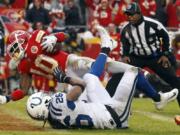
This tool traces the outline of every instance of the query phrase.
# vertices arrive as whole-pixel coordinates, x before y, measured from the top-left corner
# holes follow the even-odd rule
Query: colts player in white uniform
[[[141,77],[140,76],[140,70],[135,67],[131,67],[127,68],[122,79],[121,80],[118,85],[115,93],[113,97],[109,95],[99,79],[104,69],[109,51],[113,49],[114,45],[112,40],[109,36],[104,30],[97,26],[97,30],[98,28],[100,33],[102,43],[101,48],[101,52],[92,66],[89,72],[84,75],[83,80],[77,80],[76,78],[68,77],[57,67],[54,70],[54,74],[59,82],[71,84],[73,86],[71,91],[68,93],[58,93],[54,95],[50,98],[49,96],[33,95],[28,99],[27,104],[27,111],[30,116],[37,119],[41,119],[48,120],[50,124],[53,128],[60,128],[58,129],[67,128],[98,128],[102,129],[109,128],[107,129],[122,128],[128,128],[128,118],[133,96],[135,91],[136,84],[139,79],[146,79]],[[87,93],[87,97],[88,101],[86,102],[77,99],[85,89]],[[178,93],[177,89],[172,91],[177,95]],[[142,81],[143,85],[147,85],[146,81]]]

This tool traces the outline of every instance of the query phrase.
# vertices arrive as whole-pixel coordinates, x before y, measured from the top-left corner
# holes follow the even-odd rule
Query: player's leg
[[[87,95],[90,101],[93,102],[100,102],[105,104],[109,104],[107,103],[111,102],[111,98],[100,81],[99,78],[101,75],[103,73],[107,58],[107,56],[109,53],[109,51],[113,49],[113,44],[112,40],[107,32],[103,27],[99,26],[97,26],[97,29],[100,35],[102,44],[101,45],[101,52],[98,57],[97,57],[95,62],[93,64],[91,68],[89,73],[84,76],[84,81],[85,81],[87,85],[86,86]]]
[[[155,102],[155,106],[157,109],[161,109],[169,102],[173,100],[174,100],[177,95],[177,89],[174,89],[168,92],[164,93],[160,92],[159,94],[158,92],[151,84],[150,82],[149,84],[148,78],[147,80],[144,74],[144,71],[138,74],[138,79],[136,88],[139,90],[140,90],[144,93]],[[113,96],[116,90],[117,86],[119,83],[121,79],[123,74],[121,73],[113,75],[111,79],[109,81],[106,87],[107,90],[110,95]]]
[[[127,70],[132,67],[135,67],[133,66],[122,62],[111,60],[113,59],[109,58],[107,60],[107,72],[115,74],[118,73],[123,73]]]
[[[114,107],[118,115],[121,122],[122,127],[128,127],[127,121],[129,116],[130,109],[132,101],[135,91],[135,89],[137,81],[138,71],[139,73],[138,68],[135,67],[128,69],[124,74],[116,89],[114,96],[112,98],[114,101],[112,107],[113,109]]]
[[[85,76],[83,78],[86,83],[86,89],[85,91],[87,92],[87,96],[90,102],[94,102],[98,103],[98,102],[106,104],[110,102],[111,98],[107,91],[106,91],[104,87],[99,79],[100,75],[103,73],[105,64],[106,63],[107,55],[104,53],[100,53],[96,60],[92,66],[89,73],[85,74]],[[103,47],[102,50],[103,52]]]
[[[158,94],[157,89],[156,91],[152,85],[151,85],[147,79],[145,79],[144,74],[141,72],[140,71],[138,75],[137,88],[142,90],[143,90],[143,91],[148,97],[152,98],[155,103],[155,107],[158,109],[162,109],[168,102],[175,100],[178,94],[178,89],[173,89],[170,91],[165,93],[159,92]]]

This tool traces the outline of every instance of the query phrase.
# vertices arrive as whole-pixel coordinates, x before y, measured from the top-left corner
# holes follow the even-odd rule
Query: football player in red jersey
[[[40,75],[49,79],[53,78],[52,72],[54,68],[54,67],[59,66],[64,72],[66,68],[66,65],[74,64],[75,67],[80,66],[83,68],[81,61],[81,65],[78,64],[79,57],[72,54],[68,54],[65,52],[58,49],[57,42],[63,42],[68,36],[68,35],[62,32],[55,33],[53,34],[47,35],[45,31],[41,30],[37,30],[35,31],[30,35],[27,31],[18,30],[11,33],[8,38],[8,43],[7,52],[11,58],[10,62],[10,66],[13,70],[13,68],[17,68],[19,73],[20,73],[20,86],[22,90],[17,90],[13,92],[12,92],[11,96],[1,97],[0,103],[5,103],[9,101],[10,99],[14,100],[18,100],[24,97],[27,93],[31,85],[31,80],[32,74]],[[88,61],[92,59],[86,58],[84,58]]]

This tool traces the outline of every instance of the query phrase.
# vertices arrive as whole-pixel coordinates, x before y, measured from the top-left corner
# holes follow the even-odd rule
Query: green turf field
[[[174,116],[178,114],[180,115],[180,109],[178,106],[176,101],[169,104],[166,107],[163,111],[157,111],[154,107],[151,100],[147,99],[134,99],[132,107],[132,114],[130,117],[129,124],[130,128],[129,129],[119,130],[97,130],[93,129],[89,130],[80,129],[70,130],[55,130],[50,128],[48,124],[45,125],[45,128],[42,128],[43,123],[41,122],[37,122],[28,117],[26,113],[25,104],[26,98],[22,100],[17,102],[12,102],[5,105],[1,105],[0,107],[0,111],[5,114],[7,114],[16,118],[21,119],[16,122],[14,122],[6,121],[6,118],[1,118],[0,124],[0,128],[4,123],[8,126],[9,125],[13,128],[15,128],[15,129],[11,130],[2,130],[0,131],[0,135],[118,135],[116,134],[125,135],[180,135],[180,126],[177,126],[174,121]],[[21,121],[23,121],[38,128],[39,128],[39,130],[31,131],[23,130],[26,128]],[[18,125],[20,129],[17,131],[15,130],[16,128],[17,124]],[[0,115],[0,117],[4,117],[4,115]]]

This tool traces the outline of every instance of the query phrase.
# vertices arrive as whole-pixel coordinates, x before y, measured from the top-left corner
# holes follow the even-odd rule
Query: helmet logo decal
[[[32,98],[35,102],[36,101],[36,102],[30,104],[31,108],[35,108],[33,107],[40,105],[42,103],[42,99],[39,97],[34,97]],[[34,99],[35,99],[35,100],[34,100]]]
[[[36,46],[32,46],[31,48],[31,52],[34,54],[38,52],[38,47]]]

